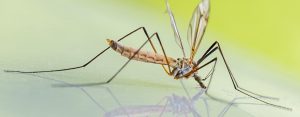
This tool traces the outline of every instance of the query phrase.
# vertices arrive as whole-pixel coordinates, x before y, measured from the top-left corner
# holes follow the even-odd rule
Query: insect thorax
[[[188,58],[178,58],[177,61],[176,65],[172,71],[172,75],[176,78],[174,79],[179,79],[184,77],[187,78],[188,78],[196,74],[197,73],[193,71],[193,67],[196,65],[195,61],[192,61]]]

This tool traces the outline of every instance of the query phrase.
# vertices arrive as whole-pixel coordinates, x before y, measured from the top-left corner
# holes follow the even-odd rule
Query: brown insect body
[[[113,40],[107,39],[107,41],[110,47],[115,51],[121,54],[121,55],[130,59],[144,62],[151,63],[159,64],[163,65],[167,65],[168,64],[164,55],[159,54],[152,52],[145,51],[139,50],[138,49],[126,46],[124,46]],[[192,61],[191,63],[190,59],[186,58],[178,58],[177,60],[171,57],[167,57],[170,67],[174,68],[173,69],[170,75],[174,76],[174,79],[179,79],[185,77],[183,78],[188,78],[195,75],[197,72],[192,69],[195,64],[195,61]]]
[[[113,40],[107,39],[107,41],[110,47],[115,51],[121,54],[122,56],[133,59],[134,60],[150,63],[153,63],[157,64],[166,65],[168,64],[167,61],[168,60],[170,67],[171,67],[175,68],[176,66],[177,60],[171,57],[167,57],[167,60],[166,59],[163,55],[152,52],[146,51],[141,51],[143,50],[138,51],[138,49],[126,46],[124,46]]]
[[[172,76],[176,79],[187,78],[193,77],[199,83],[200,87],[204,89],[208,89],[214,72],[217,61],[217,57],[214,58],[208,61],[208,57],[213,53],[219,52],[224,63],[226,67],[228,73],[235,89],[236,90],[252,98],[269,105],[283,109],[292,110],[291,108],[273,104],[259,98],[263,97],[271,99],[277,99],[270,97],[261,95],[239,87],[237,82],[234,77],[226,61],[222,51],[219,43],[216,41],[208,48],[201,58],[196,61],[195,62],[194,58],[198,50],[206,28],[208,21],[209,14],[210,10],[210,0],[203,0],[199,3],[195,9],[190,21],[188,29],[188,37],[187,39],[190,46],[190,53],[191,53],[189,57],[186,56],[180,35],[174,17],[167,0],[166,1],[166,5],[167,9],[170,19],[172,28],[175,36],[175,40],[182,51],[183,57],[176,59],[167,56],[164,49],[157,32],[153,34],[149,37],[145,27],[140,27],[121,38],[116,41],[111,40],[107,39],[109,46],[89,61],[81,66],[72,67],[61,69],[48,70],[34,71],[23,71],[9,70],[5,70],[5,72],[30,73],[56,72],[60,71],[64,71],[77,69],[85,67],[93,61],[98,57],[111,48],[118,53],[125,57],[130,59],[109,79],[105,82],[96,83],[80,85],[83,86],[87,86],[107,84],[111,82],[123,68],[127,65],[130,60],[135,60],[149,63],[160,64],[168,75]],[[143,30],[149,41],[152,47],[153,52],[149,52],[140,50],[146,43],[138,49],[133,48],[128,46],[124,46],[118,43],[126,37],[134,33],[139,30]],[[207,75],[203,78],[197,75],[197,71],[209,65],[213,65],[212,68]],[[163,54],[158,54],[153,44],[150,39],[154,36],[156,36],[160,44]],[[204,81],[208,78],[210,78],[207,88],[202,81]],[[205,59],[209,62],[204,62]]]

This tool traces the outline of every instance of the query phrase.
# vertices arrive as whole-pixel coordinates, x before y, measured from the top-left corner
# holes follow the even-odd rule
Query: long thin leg
[[[215,58],[211,60],[203,65],[197,68],[196,71],[198,71],[198,70],[203,68],[207,66],[208,65],[212,64],[213,62],[213,66],[209,73],[206,75],[204,79],[200,79],[203,81],[204,81],[209,77],[210,77],[210,81],[209,80],[208,84],[206,88],[206,92],[205,90],[206,93],[209,88],[211,82],[210,82],[212,78],[215,70],[215,68],[217,61],[217,57],[215,57]]]
[[[145,46],[145,44],[150,40],[146,40],[138,49],[129,60],[127,60],[125,64],[124,63],[120,69],[118,69],[118,70],[115,74],[106,81],[104,82],[98,82],[90,83],[78,84],[70,86],[66,85],[62,84],[64,85],[58,84],[53,86],[58,87],[79,87],[77,86],[81,87],[86,86],[90,86],[101,85],[110,83],[119,73],[123,70],[132,59],[140,50],[141,48]],[[153,36],[154,35],[150,36],[153,37]]]
[[[261,95],[247,90],[238,86],[238,84],[233,75],[227,63],[221,50],[218,42],[217,41],[213,43],[205,53],[197,62],[197,66],[205,59],[210,55],[217,50],[219,50],[221,54],[227,69],[231,78],[232,78],[233,82],[238,88],[247,92],[258,96],[263,97],[271,98],[271,97]],[[197,70],[201,69],[201,68],[206,66],[207,65],[203,65],[202,67],[195,69]],[[272,98],[273,99],[277,99],[278,101],[278,98]]]
[[[157,32],[156,32],[149,37],[149,36],[145,28],[143,28],[143,30],[145,34],[147,37],[148,41],[149,41],[152,48],[155,53],[158,53],[151,39],[152,37],[156,36],[157,39],[163,52],[163,54],[165,58],[167,63],[168,69],[164,67],[166,66],[162,65],[161,65],[166,73],[169,75],[171,75],[171,70],[169,62],[167,58],[167,56],[165,50],[163,46],[160,38]]]
[[[168,67],[169,67],[169,71],[166,70],[165,66],[162,65],[162,66],[167,74],[170,74],[170,66],[167,59],[167,56],[163,47],[160,39],[158,33],[156,33],[152,34],[149,38],[149,36],[145,28],[143,27],[140,28],[143,29],[144,32],[147,37],[147,39],[138,49],[133,55],[133,57],[132,55],[130,59],[129,57],[129,61],[128,59],[124,65],[123,63],[123,66],[110,78],[106,81],[105,82],[101,82],[89,83],[73,85],[74,86],[91,86],[107,84],[111,82],[127,65],[138,52],[143,48],[145,44],[149,41],[155,53],[157,53],[157,52],[151,40],[154,36],[156,36],[159,42],[164,54],[164,56],[167,61]],[[58,84],[59,85],[53,85],[56,87],[69,87],[71,86],[67,86]]]
[[[169,61],[168,61],[166,53],[161,41],[161,40],[157,32],[153,34],[157,37],[157,38],[159,42],[160,46],[162,50],[167,63],[168,68],[168,72],[164,65],[162,65],[163,68],[165,72],[169,75],[171,75],[171,71]],[[155,53],[157,53],[156,50]]]
[[[138,47],[138,50],[134,53],[132,57],[129,58],[129,60],[127,60],[125,64],[113,75],[110,79],[105,82],[101,82],[96,84],[96,85],[101,84],[108,84],[109,83],[122,71],[132,59],[141,49],[143,46],[144,48],[144,45],[150,40],[146,40],[142,45],[139,49]]]
[[[197,81],[201,88],[206,89],[208,88],[203,84],[202,80],[203,81],[205,81],[208,77],[212,77],[214,72],[216,63],[217,61],[217,57],[215,57],[215,58],[211,60],[203,65],[197,68],[197,66],[190,72],[194,73],[195,71],[199,71],[198,70],[203,68],[207,66],[208,65],[209,65],[214,62],[214,66],[213,67],[210,71],[205,77],[204,79],[201,79],[200,76],[196,75],[194,75],[194,79]],[[209,84],[208,85],[209,87]]]
[[[171,71],[168,59],[167,60],[167,56],[164,48],[161,41],[159,36],[157,32],[156,32],[152,35],[149,37],[149,35],[145,28],[143,26],[142,28],[143,30],[146,36],[147,36],[147,40],[149,41],[152,48],[155,53],[157,53],[157,51],[152,41],[151,40],[152,37],[155,36],[156,36],[156,37],[158,40],[161,48],[163,52],[163,54],[167,62],[168,70],[168,72],[164,65],[162,65],[162,66],[165,72],[169,75],[170,75]]]
[[[96,84],[96,85],[101,84],[107,84],[111,82],[126,66],[132,59],[141,49],[148,41],[151,43],[153,50],[157,53],[153,44],[151,40],[153,36],[156,36],[159,41],[160,44],[162,49],[163,49],[163,52],[165,57],[167,61],[168,61],[167,58],[166,58],[167,56],[166,55],[163,47],[158,35],[158,33],[155,33],[149,37],[147,32],[144,27],[143,29],[148,39],[147,38],[147,42],[146,40],[140,48],[138,48],[138,49],[128,61],[114,74],[110,79],[105,82],[101,82]],[[169,72],[166,71],[163,65],[162,65],[165,71],[169,74],[170,72],[170,67],[168,62],[167,63],[168,63],[169,71]]]
[[[212,76],[214,72],[217,61],[217,57],[215,57],[215,58],[206,63],[198,68],[196,68],[196,71],[198,71],[198,70],[203,68],[206,67],[206,66],[212,64],[210,63],[214,63],[212,68],[208,74],[206,75],[204,79],[201,80],[205,81],[208,77],[212,77]]]
[[[84,64],[80,66],[67,68],[61,69],[50,70],[34,71],[26,71],[10,70],[4,70],[5,72],[9,72],[24,73],[40,73],[49,72],[53,72],[64,71],[77,69],[86,67],[88,65],[97,58],[109,49],[111,47],[107,47],[107,48],[103,50],[97,55],[91,59],[91,60]],[[121,38],[117,40],[118,42],[122,40],[132,34],[136,32],[141,29],[145,30],[144,27],[139,27]]]
[[[203,68],[207,66],[208,65],[212,64],[213,62],[213,66],[209,73],[206,75],[204,79],[201,80],[204,81],[209,78],[210,78],[210,79],[206,88],[206,94],[208,90],[210,85],[211,81],[212,78],[215,70],[217,61],[217,57],[215,57],[215,58],[211,60],[203,65],[197,68],[196,69],[197,72],[198,70]],[[254,95],[258,95],[259,97],[269,99],[278,100],[278,98],[271,97],[267,96],[264,96],[254,93]]]
[[[161,48],[163,52],[165,58],[167,62],[168,70],[166,69],[164,65],[162,65],[163,68],[165,72],[169,75],[170,75],[171,71],[168,59],[166,53],[159,36],[157,32],[150,36],[145,28],[146,27],[140,27],[131,32],[121,38],[117,40],[118,42],[141,29],[142,29],[145,34],[147,38],[147,40],[139,49],[136,53],[135,52],[133,58],[137,52],[149,41],[154,52],[157,53],[156,49],[154,45],[151,40],[152,37],[155,36],[156,36],[159,42]],[[77,69],[85,67],[89,64],[106,51],[111,47],[108,47],[102,51],[92,59],[83,65],[76,67],[67,68],[61,69],[52,70],[34,71],[23,71],[7,70],[3,70],[6,72],[26,73],[36,73],[53,72],[64,71]],[[105,84],[111,82],[111,81],[129,62],[132,58],[130,58],[117,72],[117,73],[112,76],[109,80],[103,83],[102,82],[99,84]],[[85,84],[88,85],[97,85],[100,83],[93,83],[91,84]]]
[[[225,64],[227,70],[230,76],[232,82],[235,89],[236,90],[244,94],[257,100],[269,105],[280,108],[288,110],[292,110],[293,109],[282,106],[273,104],[258,98],[254,96],[252,96],[255,95],[261,97],[266,97],[268,96],[263,96],[259,94],[249,91],[243,88],[239,87],[231,71],[225,58],[220,46],[218,42],[217,41],[212,44],[212,45],[205,53],[197,62],[197,66],[198,65],[206,58],[210,55],[217,50],[219,50],[219,54],[220,53],[223,60]],[[249,94],[254,94],[252,95]]]

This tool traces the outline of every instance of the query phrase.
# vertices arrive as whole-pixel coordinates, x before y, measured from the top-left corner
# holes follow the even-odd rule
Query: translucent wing
[[[175,40],[177,44],[181,49],[184,57],[185,57],[185,54],[181,38],[176,24],[174,17],[169,5],[168,0],[165,0],[167,9],[169,15],[172,28],[174,32]]]
[[[191,48],[191,53],[190,58],[192,61],[198,49],[203,36],[206,28],[206,26],[208,22],[209,12],[210,8],[209,4],[209,0],[202,0],[202,2],[198,4],[194,11],[192,18],[191,17],[188,29],[188,42]]]

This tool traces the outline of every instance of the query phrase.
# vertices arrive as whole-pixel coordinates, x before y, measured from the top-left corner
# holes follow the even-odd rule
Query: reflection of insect
[[[174,94],[173,95],[164,97],[162,101],[161,101],[156,105],[129,105],[125,106],[121,105],[121,103],[118,99],[108,87],[106,89],[110,94],[117,103],[118,101],[119,107],[106,112],[105,111],[104,117],[108,117],[129,116],[148,116],[153,115],[158,116],[163,116],[171,114],[173,116],[183,116],[187,117],[190,116],[197,117],[201,117],[205,115],[208,117],[210,117],[212,113],[209,107],[209,103],[207,99],[203,96],[203,92],[204,94],[205,90],[199,90],[195,95],[191,97],[187,96],[182,96]],[[245,97],[235,97],[237,98],[233,98],[230,102],[226,102],[226,106],[219,112],[218,113],[218,117],[224,117],[233,105],[237,104],[236,101],[238,100],[245,99]],[[197,110],[196,103],[201,101],[200,100],[205,104],[204,108],[202,108],[204,112],[202,113],[198,111]],[[166,103],[161,103],[164,102]]]
[[[203,0],[195,9],[192,17],[190,21],[188,33],[189,36],[187,40],[190,46],[190,54],[188,58],[183,46],[181,37],[177,28],[175,20],[167,0],[166,4],[172,27],[175,35],[175,39],[178,45],[181,49],[183,56],[182,58],[175,59],[171,57],[168,57],[166,53],[159,37],[158,33],[155,33],[150,36],[144,27],[141,27],[129,33],[116,41],[107,39],[109,46],[92,59],[85,64],[80,66],[62,69],[53,70],[37,71],[32,71],[26,72],[22,71],[6,70],[6,72],[32,73],[53,72],[71,70],[85,67],[102,54],[111,48],[125,57],[128,57],[129,59],[118,71],[117,73],[113,75],[110,79],[105,82],[96,83],[92,84],[85,84],[88,85],[97,85],[110,83],[118,74],[130,61],[130,60],[134,60],[151,63],[160,64],[166,73],[171,76],[174,76],[174,79],[188,78],[193,77],[199,84],[202,88],[206,88],[206,87],[202,82],[206,80],[209,76],[210,78],[207,88],[208,88],[210,84],[215,68],[217,61],[217,57],[213,58],[206,63],[202,62],[207,59],[211,54],[215,52],[220,52],[221,58],[224,62],[234,87],[238,91],[242,93],[266,104],[285,109],[292,110],[289,108],[278,105],[272,104],[256,97],[265,97],[260,95],[239,87],[225,59],[224,55],[218,42],[214,42],[198,60],[194,60],[195,54],[196,54],[200,44],[205,31],[209,16],[210,8],[210,0]],[[147,40],[140,48],[134,49],[130,47],[124,46],[118,43],[119,41],[140,30],[141,30],[146,34]],[[197,70],[212,64],[213,64],[213,68],[210,71],[208,77],[200,78],[197,74]],[[163,54],[159,54],[156,49],[151,39],[154,37],[156,37],[163,52]],[[153,52],[140,51],[141,49],[148,41],[150,42]]]
[[[106,90],[112,98],[118,105],[120,107],[110,110],[107,109],[100,103],[106,100],[97,100],[90,94],[88,90],[83,87],[79,87],[76,85],[60,80],[55,79],[47,76],[42,76],[34,74],[27,74],[29,75],[38,78],[64,84],[66,86],[73,86],[78,89],[81,90],[83,94],[87,96],[98,108],[104,112],[103,116],[105,117],[126,116],[134,116],[151,115],[155,114],[161,116],[163,116],[167,114],[172,114],[175,116],[188,116],[191,114],[195,117],[202,117],[203,115],[207,115],[207,117],[210,117],[212,112],[211,112],[209,107],[210,105],[207,98],[203,97],[203,93],[207,90],[203,89],[200,89],[194,96],[190,97],[183,83],[182,84],[187,96],[182,96],[174,94],[173,94],[169,96],[165,96],[158,104],[154,105],[130,105],[126,106],[122,105],[119,99],[111,89],[110,87],[100,87]],[[236,103],[236,100],[244,99],[244,97],[238,97],[233,99],[229,102],[222,102],[226,104],[226,105],[218,115],[218,117],[224,117],[229,110],[230,110],[233,105],[238,104],[243,104],[241,103]],[[200,113],[196,108],[196,103],[200,102],[200,99],[204,104],[204,113]],[[248,103],[246,104],[250,104],[252,103]]]
[[[197,94],[190,99],[186,97],[173,94],[171,96],[167,96],[163,98],[163,100],[158,103],[157,105],[145,105],[125,106],[121,106],[110,111],[105,113],[104,116],[107,117],[112,117],[126,115],[130,116],[139,115],[144,114],[142,115],[149,114],[159,114],[157,115],[163,116],[163,114],[170,113],[172,113],[177,116],[187,116],[192,113],[194,117],[200,117],[200,113],[196,111],[195,107],[194,107],[196,102],[201,96],[203,94],[205,90],[200,90]],[[113,97],[115,97],[113,93],[108,89],[107,89]],[[165,100],[166,100],[165,104],[161,104],[161,103],[164,99]],[[204,103],[207,105],[207,103],[205,99],[203,99]],[[115,101],[119,102],[118,100]],[[118,98],[113,98],[116,99]],[[207,106],[206,107],[207,110]]]

